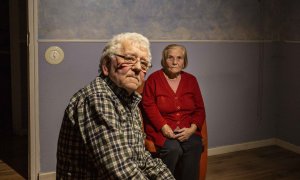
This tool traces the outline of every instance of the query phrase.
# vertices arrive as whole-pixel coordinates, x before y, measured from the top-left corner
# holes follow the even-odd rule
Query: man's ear
[[[106,58],[103,63],[102,62],[101,69],[102,71],[105,76],[108,76],[109,72],[109,67],[107,66],[110,66],[109,59]]]
[[[102,64],[102,68],[101,66],[102,71],[105,76],[108,76],[109,72],[108,68],[106,64]]]

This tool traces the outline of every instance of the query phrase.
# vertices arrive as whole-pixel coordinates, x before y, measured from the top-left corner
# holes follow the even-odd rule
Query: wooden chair
[[[199,176],[199,180],[205,180],[206,176],[207,168],[208,148],[207,128],[206,120],[204,120],[204,122],[202,126],[201,132],[203,147],[203,151],[201,155],[200,163]],[[157,150],[156,151],[156,147],[153,141],[148,139],[145,139],[145,148],[152,154],[156,154]],[[138,88],[137,92],[141,94],[142,94],[143,91],[144,83]]]

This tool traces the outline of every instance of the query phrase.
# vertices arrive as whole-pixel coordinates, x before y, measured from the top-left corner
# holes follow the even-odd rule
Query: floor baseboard
[[[48,172],[44,173],[40,173],[39,175],[39,178],[37,179],[42,180],[56,180],[56,172]]]
[[[300,154],[300,146],[295,145],[288,142],[284,141],[280,139],[275,138],[277,139],[275,139],[275,144],[283,148],[299,154]]]
[[[272,138],[263,140],[249,142],[238,144],[222,146],[214,148],[209,148],[208,151],[208,156],[216,155],[221,154],[245,150],[256,148],[273,145],[277,145],[278,146],[296,153],[300,154],[300,146],[295,145],[280,139],[276,138]]]
[[[208,156],[216,155],[221,154],[233,152],[244,150],[245,150],[262,147],[266,146],[275,145],[276,141],[276,139],[274,138],[270,138],[270,139],[255,141],[248,142],[239,144],[235,144],[231,145],[222,146],[214,148],[209,148],[208,151]]]

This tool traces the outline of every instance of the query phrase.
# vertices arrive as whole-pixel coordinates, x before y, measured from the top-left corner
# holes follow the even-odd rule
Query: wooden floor
[[[208,167],[206,180],[300,180],[300,155],[284,149],[277,146],[269,146],[260,148],[218,155],[208,157]],[[1,160],[0,161],[0,180],[21,180],[25,179],[14,170]]]
[[[19,179],[27,179],[28,175],[27,176],[28,168],[28,155],[27,136],[18,136],[7,133],[0,132],[0,143],[1,141],[0,148],[0,180],[5,179],[10,179],[14,180],[14,179],[18,180]]]
[[[20,175],[13,169],[4,162],[1,159],[0,162],[0,179],[3,180],[24,180],[25,178]]]
[[[243,151],[224,154],[220,155],[210,156],[208,158],[208,168],[206,180],[300,180],[300,155],[284,149],[277,146],[269,146],[260,148]]]

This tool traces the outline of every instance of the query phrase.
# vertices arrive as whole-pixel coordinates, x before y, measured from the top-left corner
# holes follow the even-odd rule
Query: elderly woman
[[[150,75],[145,84],[142,102],[142,106],[146,116],[145,124],[145,130],[148,139],[152,140],[157,147],[159,156],[171,171],[177,180],[184,179],[194,180],[198,179],[199,169],[199,160],[201,156],[202,149],[201,132],[201,128],[205,118],[205,111],[202,97],[199,86],[195,77],[188,73],[182,70],[187,67],[188,61],[186,47],[176,44],[170,44],[163,50],[161,63],[162,69],[157,71]]]

